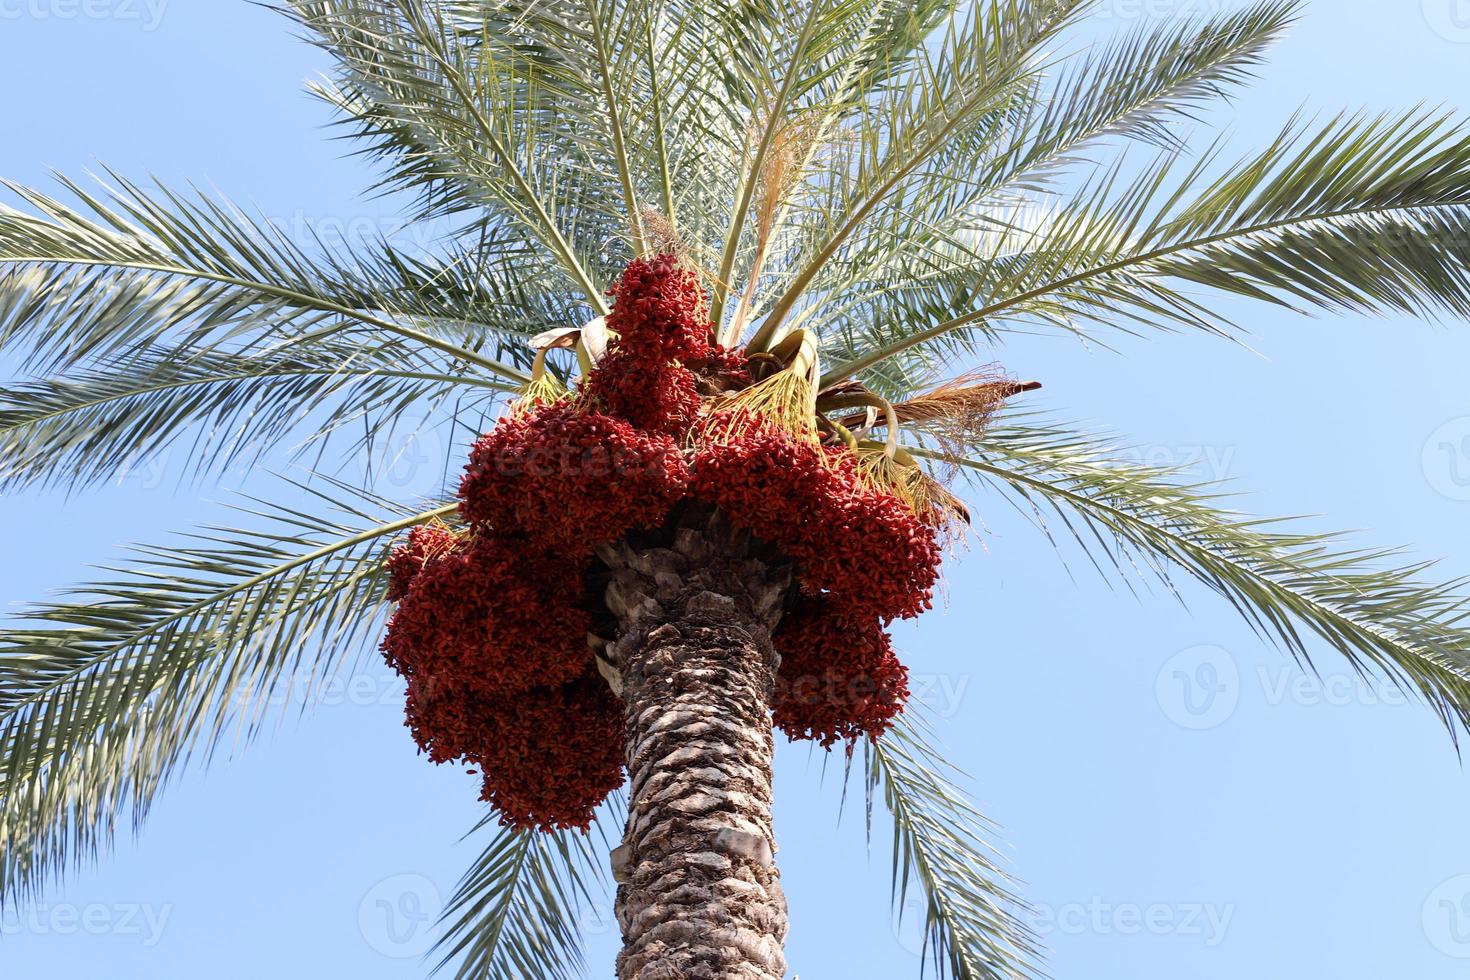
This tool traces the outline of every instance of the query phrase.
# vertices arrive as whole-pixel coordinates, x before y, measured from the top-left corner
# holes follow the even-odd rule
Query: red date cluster
[[[583,392],[592,404],[642,430],[683,440],[696,421],[701,404],[695,372],[689,367],[708,360],[712,352],[712,331],[703,292],[696,275],[673,255],[660,255],[632,262],[612,292],[613,306],[607,318],[607,327],[615,336],[608,353],[590,374]]]
[[[674,505],[687,496],[717,505],[733,521],[781,547],[795,565],[801,594],[774,638],[782,657],[773,721],[792,737],[831,743],[879,736],[902,709],[908,692],[906,670],[894,654],[884,627],[928,608],[941,555],[933,530],[900,499],[862,479],[846,449],[823,447],[762,425],[736,438],[702,439],[701,402],[752,383],[745,354],[715,346],[699,278],[677,257],[662,255],[633,262],[612,294],[611,348],[578,391],[556,403],[505,417],[474,444],[460,487],[461,532],[437,524],[414,529],[389,557],[389,599],[399,602],[382,647],[389,662],[408,679],[408,723],[418,744],[434,763],[463,761],[480,768],[484,794],[506,825],[524,828],[587,827],[596,806],[622,782],[623,738],[620,705],[598,673],[586,639],[600,611],[586,584],[596,547],[663,523]]]
[[[597,674],[585,639],[591,620],[581,603],[586,561],[538,549],[527,540],[486,533],[428,560],[409,583],[384,640],[385,657],[408,681],[407,722],[418,744],[436,764],[462,759],[481,768],[484,798],[495,806],[505,824],[518,827],[587,827],[595,807],[622,782],[621,714],[604,681]],[[412,538],[389,560],[406,567],[416,543]]]
[[[667,435],[642,431],[623,420],[593,411],[574,401],[561,401],[517,418],[505,418],[474,444],[460,487],[460,514],[473,529],[520,535],[541,546],[559,552],[588,551],[598,544],[618,540],[635,527],[657,525],[686,490],[689,471],[677,443]]]
[[[799,582],[809,591],[830,594],[843,611],[887,623],[896,618],[913,618],[929,608],[942,555],[933,526],[918,518],[899,498],[871,485],[858,475],[846,450],[818,447],[771,429],[758,429],[736,440],[709,443],[695,449],[691,485],[693,494],[720,507],[732,520],[780,546],[797,564]]]
[[[805,595],[783,619],[774,640],[782,659],[777,681],[773,722],[792,739],[818,740],[825,748],[839,741],[854,742],[861,737],[879,738],[903,709],[909,693],[907,668],[900,662],[881,623],[844,612],[827,597]]]
[[[775,643],[782,656],[775,702],[775,723],[793,739],[815,739],[826,747],[836,741],[881,736],[908,698],[907,672],[894,654],[884,627],[895,618],[914,618],[929,608],[942,555],[934,529],[895,496],[873,486],[858,475],[845,450],[814,446],[768,428],[700,447],[694,454],[692,493],[719,506],[731,519],[779,545],[794,562],[804,595],[776,632]]]

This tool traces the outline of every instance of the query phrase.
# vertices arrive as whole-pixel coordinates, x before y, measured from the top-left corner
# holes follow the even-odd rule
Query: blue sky
[[[997,831],[997,844],[1034,905],[1054,976],[1095,980],[1461,978],[1470,964],[1470,778],[1430,713],[1354,676],[1324,650],[1320,682],[1262,643],[1207,591],[1186,586],[1183,606],[1156,586],[1103,581],[1075,552],[1058,552],[1009,504],[974,496],[984,532],[948,570],[947,607],[897,633],[936,729]],[[143,978],[407,978],[421,975],[426,920],[484,841],[460,839],[480,815],[473,778],[422,761],[402,727],[399,687],[369,651],[357,669],[275,730],[182,777],[162,795],[140,834],[0,928],[0,976]],[[1015,342],[995,354],[1013,373],[1046,382],[1033,405],[1129,440],[1141,460],[1183,464],[1251,491],[1239,506],[1263,514],[1321,514],[1312,527],[1361,529],[1361,540],[1443,560],[1444,577],[1470,574],[1470,325],[1349,317],[1298,318],[1271,308],[1231,307],[1253,333],[1251,350],[1187,336],[1125,341],[1116,355],[1045,337]],[[327,116],[301,89],[324,62],[267,10],[222,0],[0,0],[0,176],[33,184],[98,166],[220,190],[295,229],[354,234],[396,227],[390,203],[359,197],[371,174],[322,128]],[[1316,0],[1250,92],[1210,118],[1242,149],[1265,141],[1293,112],[1456,104],[1470,87],[1470,4],[1460,0]],[[839,820],[838,762],[800,746],[781,749],[776,822],[792,914],[791,969],[804,980],[918,976],[914,934],[889,915],[886,828],[879,822],[870,851],[857,811]],[[5,537],[0,594],[8,609],[85,577],[85,565],[117,557],[124,545],[215,518],[234,489],[276,489],[264,475],[229,473],[219,485],[180,487],[166,460],[96,493],[25,493],[0,500]],[[1128,28],[1141,19],[1232,7],[1218,0],[1101,0],[1099,29]],[[431,440],[415,446],[384,486],[413,498],[433,492],[448,448]],[[604,902],[583,921],[594,975],[608,975],[617,940]]]

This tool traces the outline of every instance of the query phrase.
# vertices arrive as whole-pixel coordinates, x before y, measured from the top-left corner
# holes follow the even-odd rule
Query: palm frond
[[[1035,227],[995,236],[984,261],[975,265],[986,283],[977,309],[928,327],[912,325],[831,370],[828,382],[853,375],[905,351],[971,328],[994,330],[1008,321],[1039,322],[1076,329],[1076,321],[1120,320],[1167,328],[1192,327],[1228,334],[1235,328],[1181,291],[1180,285],[1202,285],[1299,309],[1470,313],[1470,129],[1448,117],[1417,112],[1402,116],[1340,119],[1313,133],[1295,122],[1267,149],[1210,178],[1214,153],[1194,163],[1180,180],[1173,177],[1181,156],[1171,150],[1140,175],[1113,167],[1065,207],[1042,217]]]
[[[425,417],[451,399],[456,412],[482,408],[510,387],[483,378],[418,346],[398,340],[384,342],[347,333],[324,338],[311,345],[261,353],[155,346],[57,377],[0,386],[0,490],[44,485],[75,489],[128,474],[192,434],[187,460],[177,468],[179,478],[216,473],[236,463],[249,464],[299,432],[298,454],[311,448],[318,466],[332,443],[348,436],[371,457],[375,444],[391,440],[398,423],[418,405]]]
[[[386,540],[403,530],[453,510],[450,506],[413,514],[379,501],[308,490],[314,510],[261,505],[249,512],[251,526],[204,528],[174,546],[142,548],[133,562],[56,603],[27,610],[20,626],[0,632],[0,899],[26,900],[51,880],[103,849],[120,823],[141,821],[157,791],[192,756],[211,753],[229,727],[248,738],[294,685],[309,684],[331,672],[347,653],[359,650],[381,620]],[[371,517],[362,509],[367,505],[393,514],[388,520]]]
[[[996,3],[975,5],[943,26],[938,36],[863,114],[841,154],[825,161],[830,167],[819,188],[823,199],[813,198],[805,224],[806,241],[792,261],[792,268],[753,343],[759,346],[769,342],[824,269],[871,218],[891,204],[902,208],[906,189],[914,180],[924,184],[942,157],[969,159],[984,155],[1016,119],[1028,109],[1042,78],[1044,62],[1038,55],[1089,4],[1088,0],[1006,0]]]
[[[1293,0],[1263,0],[1243,10],[1178,26],[1136,29],[1084,58],[1061,60],[1062,78],[1049,83],[1021,123],[985,158],[942,173],[926,168],[927,181],[907,196],[903,205],[872,217],[859,240],[832,261],[814,282],[812,304],[797,317],[802,325],[822,333],[831,356],[840,361],[903,337],[917,324],[932,324],[965,314],[983,301],[988,276],[1003,280],[1005,263],[984,244],[999,233],[1014,241],[1030,210],[1045,213],[1045,201],[1059,190],[1057,184],[1110,139],[1140,140],[1171,148],[1183,145],[1182,127],[1199,111],[1249,77],[1268,47],[1287,29],[1300,6]],[[896,395],[921,383],[943,357],[971,352],[975,342],[995,339],[983,322],[889,360],[867,377]]]
[[[757,190],[766,178],[769,157],[777,148],[783,129],[788,125],[803,86],[813,67],[813,50],[823,33],[823,15],[835,6],[825,0],[817,0],[803,5],[792,5],[781,10],[791,18],[780,17],[770,40],[777,48],[770,63],[778,68],[776,72],[758,77],[755,87],[764,103],[752,118],[754,144],[750,153],[742,155],[739,181],[735,189],[735,203],[728,232],[724,236],[712,314],[718,323],[721,317],[727,287],[731,283]]]
[[[1092,555],[1100,554],[1121,570],[1141,562],[1166,578],[1170,570],[1182,570],[1224,597],[1259,634],[1280,644],[1306,666],[1315,670],[1312,635],[1348,659],[1357,671],[1377,674],[1431,706],[1458,742],[1460,730],[1470,728],[1470,600],[1461,594],[1463,582],[1438,583],[1424,579],[1429,563],[1395,564],[1396,552],[1345,547],[1337,535],[1293,531],[1282,521],[1246,517],[1222,508],[1223,491],[1218,485],[1177,482],[1168,470],[1127,464],[1106,440],[1077,435],[1063,428],[1013,423],[993,428],[970,456],[925,450],[915,454],[960,469],[1042,511],[1054,512]]]
[[[863,767],[869,807],[879,795],[895,821],[892,854],[893,902],[901,914],[911,888],[921,892],[925,910],[923,959],[934,966],[938,976],[962,980],[1025,980],[1040,977],[1038,939],[1022,918],[1026,907],[1010,892],[1011,878],[994,863],[993,851],[984,838],[993,829],[954,782],[955,771],[938,754],[917,720],[904,716],[878,740],[864,743]]]
[[[598,156],[589,157],[585,144],[558,122],[558,111],[575,107],[557,101],[558,92],[544,83],[555,74],[556,49],[526,35],[535,28],[535,5],[426,3],[421,0],[294,0],[282,7],[337,64],[335,77],[314,91],[342,112],[376,157],[390,165],[388,186],[420,192],[422,215],[488,212],[491,224],[510,225],[531,236],[554,261],[565,282],[596,315],[607,311],[599,278],[599,252],[625,225],[616,178],[608,181]],[[547,20],[566,5],[554,3]],[[580,37],[573,50],[586,49]]]
[[[435,948],[444,955],[435,972],[454,966],[456,980],[520,980],[525,977],[565,980],[584,975],[578,917],[606,888],[607,839],[599,821],[589,833],[563,830],[547,833],[501,829],[459,883],[442,916],[447,931]],[[488,817],[474,829],[481,830],[491,822]]]
[[[190,200],[161,188],[155,196],[113,174],[117,187],[99,196],[63,178],[63,187],[81,203],[77,208],[33,189],[6,184],[34,213],[0,206],[0,347],[28,349],[27,362],[48,370],[117,355],[139,345],[152,345],[183,329],[188,342],[244,336],[291,344],[352,326],[374,328],[384,336],[406,338],[513,382],[525,381],[525,372],[478,352],[496,338],[494,328],[458,319],[463,306],[445,306],[472,285],[451,267],[438,269],[385,247],[374,256],[314,256],[270,226],[257,223],[230,206],[206,199]],[[458,320],[463,343],[444,339],[442,325]]]
[[[997,156],[984,174],[976,175],[991,196],[1008,188],[1036,188],[1035,179],[1058,168],[1097,140],[1117,135],[1169,147],[1180,145],[1179,125],[1193,120],[1197,112],[1227,97],[1232,89],[1250,80],[1267,52],[1300,15],[1303,0],[1258,0],[1246,7],[1201,19],[1185,18],[1176,24],[1138,27],[1085,56],[1060,63],[1061,75],[1039,99],[1009,152]]]

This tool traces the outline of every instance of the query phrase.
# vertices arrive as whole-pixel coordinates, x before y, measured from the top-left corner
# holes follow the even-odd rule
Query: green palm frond
[[[1270,148],[1209,178],[1213,153],[1175,180],[1180,155],[1172,150],[1139,175],[1114,167],[1067,205],[1041,218],[1036,227],[996,236],[975,271],[986,281],[974,310],[928,327],[912,324],[828,372],[828,381],[850,376],[906,351],[970,328],[995,330],[1008,323],[1046,323],[1078,330],[1077,321],[1129,321],[1163,327],[1188,326],[1227,334],[1233,327],[1180,290],[1183,285],[1203,285],[1300,309],[1470,313],[1470,130],[1448,117],[1415,112],[1404,116],[1338,120],[1314,132],[1293,123]]]
[[[27,610],[18,626],[0,632],[0,897],[25,900],[55,877],[100,851],[121,823],[142,819],[157,789],[193,755],[210,752],[229,727],[248,737],[295,686],[313,684],[363,645],[381,622],[386,542],[405,529],[452,511],[452,506],[412,514],[382,502],[308,490],[312,510],[262,505],[249,512],[250,526],[205,528],[172,547],[144,547],[129,565],[55,603]],[[387,521],[364,512],[368,506],[392,513]]]
[[[845,119],[859,118],[884,90],[909,71],[934,33],[966,6],[955,0],[877,0],[873,2],[833,6],[833,16],[811,54],[814,70],[810,81],[803,84],[799,103],[806,109],[821,111],[827,118],[820,139],[824,142]]]
[[[547,834],[502,828],[459,883],[442,916],[447,931],[435,948],[444,954],[437,970],[454,967],[456,980],[520,980],[525,977],[565,980],[584,975],[579,917],[607,888],[606,871],[608,844],[600,822],[588,833],[564,830]],[[475,830],[486,828],[490,821],[487,817]]]
[[[243,335],[282,343],[301,342],[350,327],[367,327],[435,349],[508,381],[524,382],[526,373],[478,352],[496,331],[456,316],[461,308],[444,305],[467,285],[449,266],[440,276],[424,263],[385,249],[373,257],[312,256],[272,227],[254,222],[232,207],[208,199],[190,200],[162,189],[156,197],[113,174],[119,187],[100,197],[63,178],[63,187],[81,203],[77,208],[33,189],[6,184],[33,212],[0,206],[0,348],[28,350],[27,362],[46,371],[124,354],[133,348],[157,343],[180,332],[193,344]],[[460,343],[443,338],[444,320],[459,321]]]
[[[990,193],[1010,187],[1031,187],[1039,174],[1057,169],[1095,141],[1116,135],[1172,147],[1180,145],[1179,124],[1193,121],[1195,112],[1227,97],[1232,89],[1249,81],[1271,47],[1299,16],[1303,0],[1259,0],[1244,8],[1201,19],[1185,19],[1174,25],[1137,28],[1073,62],[1069,58],[1059,65],[1060,75],[1039,99],[1016,140],[981,176]]]
[[[734,275],[756,194],[766,172],[768,159],[775,150],[782,130],[796,114],[801,87],[812,72],[823,31],[823,15],[833,6],[823,0],[803,5],[790,5],[779,12],[789,16],[777,18],[767,42],[775,47],[769,62],[776,70],[755,76],[753,90],[760,104],[751,106],[754,139],[750,152],[741,154],[730,225],[721,250],[712,314],[717,322],[722,318],[723,304]]]
[[[894,820],[892,855],[893,902],[900,914],[912,888],[921,894],[925,910],[923,958],[926,966],[932,963],[941,980],[1026,980],[1040,976],[1038,939],[1022,918],[1026,908],[1011,892],[1011,879],[996,863],[985,836],[993,829],[954,782],[955,772],[935,750],[919,721],[903,715],[880,740],[864,742],[863,768],[869,806],[879,796]]]
[[[555,263],[563,281],[595,313],[606,313],[599,253],[608,240],[627,227],[617,182],[558,120],[557,90],[544,86],[549,51],[518,43],[528,27],[516,20],[517,5],[441,4],[410,0],[294,0],[283,8],[337,64],[335,77],[315,91],[340,110],[377,158],[391,165],[387,186],[420,192],[422,215],[488,212],[491,224],[509,225],[532,237]]]
[[[1264,0],[1240,11],[1174,27],[1137,29],[1074,64],[1062,62],[1063,78],[1050,83],[1008,139],[999,141],[989,157],[927,182],[906,198],[902,208],[891,208],[871,218],[859,241],[827,265],[814,284],[811,303],[796,320],[824,335],[832,357],[843,361],[864,350],[901,340],[917,324],[932,324],[963,315],[984,301],[986,276],[1003,279],[1006,260],[994,256],[986,243],[998,235],[1016,238],[1015,226],[1027,219],[1027,208],[1041,208],[1071,171],[1086,165],[1085,156],[1109,139],[1131,139],[1173,147],[1182,145],[1181,127],[1200,109],[1247,79],[1298,12],[1295,0]],[[895,394],[924,384],[935,364],[945,357],[971,353],[976,342],[996,339],[988,323],[980,322],[883,362],[867,378]]]
[[[1040,85],[1045,63],[1039,53],[1089,4],[1085,0],[1007,0],[971,6],[940,29],[938,40],[919,49],[904,75],[895,79],[853,122],[847,143],[826,160],[818,197],[814,195],[803,218],[805,243],[795,250],[788,277],[751,343],[760,346],[770,341],[820,274],[875,214],[890,206],[904,207],[909,186],[928,184],[949,165],[960,171],[985,154],[1028,108]]]
[[[350,436],[348,447],[372,456],[375,444],[391,440],[397,423],[418,406],[425,416],[451,399],[455,414],[486,408],[491,400],[513,388],[484,378],[415,344],[343,333],[303,346],[261,353],[156,346],[130,352],[126,357],[51,378],[0,387],[0,489],[40,486],[83,487],[123,475],[145,465],[169,447],[193,435],[187,460],[176,468],[180,477],[218,472],[235,463],[250,463],[299,432],[298,454],[311,449],[320,462],[329,444]]]
[[[1432,707],[1458,741],[1459,731],[1470,728],[1470,600],[1460,594],[1461,582],[1437,583],[1423,578],[1430,564],[1395,565],[1396,552],[1344,548],[1339,535],[1303,533],[1284,527],[1282,521],[1246,517],[1222,508],[1223,491],[1218,485],[1177,482],[1168,470],[1127,464],[1109,442],[1057,428],[1012,423],[993,429],[970,457],[919,449],[915,454],[958,468],[1032,505],[1060,515],[1079,543],[1123,568],[1136,566],[1133,556],[1165,576],[1171,569],[1184,571],[1226,598],[1258,633],[1281,644],[1308,667],[1313,669],[1312,635],[1347,658],[1357,671],[1373,671]]]

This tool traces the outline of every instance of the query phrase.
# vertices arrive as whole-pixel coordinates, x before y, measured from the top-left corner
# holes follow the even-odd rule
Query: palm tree
[[[1298,0],[1257,0],[1236,12],[1128,33],[1083,55],[1066,53],[1088,0],[480,0],[291,0],[280,8],[336,65],[314,93],[333,108],[416,221],[452,227],[432,249],[293,241],[224,202],[108,174],[102,190],[63,181],[64,199],[12,184],[19,206],[0,208],[0,345],[30,376],[0,388],[0,485],[87,488],[187,438],[196,477],[305,437],[314,460],[372,457],[412,406],[473,428],[492,406],[530,385],[565,387],[594,362],[609,289],[632,258],[673,250],[702,270],[719,339],[818,382],[808,422],[843,443],[876,434],[874,454],[943,511],[963,513],[927,471],[1060,513],[1089,548],[1202,581],[1287,652],[1308,663],[1327,648],[1423,699],[1455,736],[1470,726],[1470,633],[1456,588],[1323,536],[1221,510],[1218,489],[1120,459],[1109,442],[999,404],[1028,387],[977,371],[1011,332],[1205,331],[1228,341],[1240,330],[1204,303],[1219,292],[1298,309],[1470,314],[1470,132],[1452,116],[1421,112],[1292,124],[1266,148],[1234,159],[1185,139],[1192,115],[1243,82],[1298,12]],[[233,729],[256,730],[288,687],[312,683],[376,639],[387,603],[389,545],[414,528],[455,518],[455,500],[392,501],[331,477],[312,476],[283,505],[252,504],[250,519],[157,548],[0,635],[0,902],[25,902],[143,815],[166,779]],[[619,975],[781,977],[785,911],[770,845],[772,630],[790,583],[779,526],[753,552],[707,511],[684,515],[681,545],[626,541],[604,552],[611,573],[625,572],[604,672],[624,695],[632,783],[624,842],[612,852],[625,944]],[[957,978],[1034,977],[1039,953],[1005,877],[984,855],[982,819],[956,789],[917,723],[903,722],[852,747],[847,764],[893,816],[895,887],[923,890],[928,959]],[[575,907],[609,858],[597,833],[505,828],[467,873],[448,910],[444,955],[462,977],[568,977],[578,964]],[[722,726],[689,723],[718,706]]]

